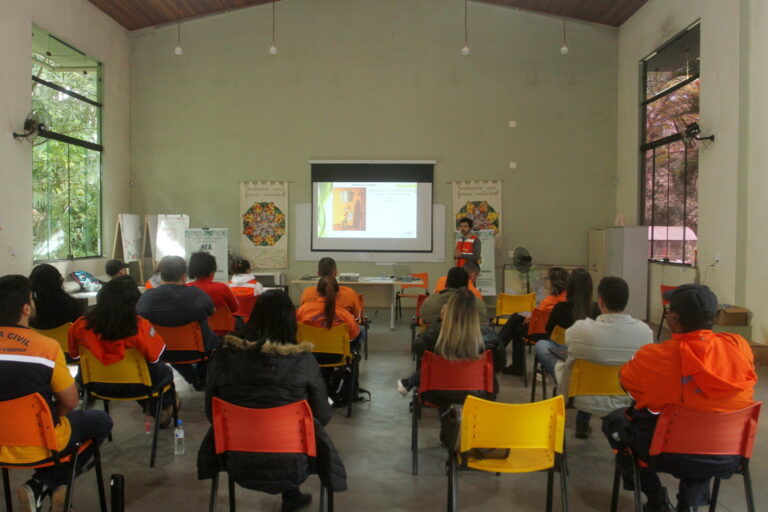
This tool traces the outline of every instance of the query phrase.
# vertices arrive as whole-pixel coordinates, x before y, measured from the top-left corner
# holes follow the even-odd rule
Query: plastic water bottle
[[[174,455],[183,455],[185,450],[185,436],[181,418],[180,420],[178,418],[176,426],[174,430]]]

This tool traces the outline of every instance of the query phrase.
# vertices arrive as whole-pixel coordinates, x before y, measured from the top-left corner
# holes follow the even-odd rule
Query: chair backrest
[[[676,404],[665,407],[658,419],[649,453],[653,456],[662,453],[679,453],[709,455],[738,455],[751,459],[762,402],[756,402],[740,410],[724,413],[719,413],[695,411]]]
[[[190,363],[200,361],[205,351],[200,324],[196,321],[181,326],[171,327],[152,324],[157,332],[162,338],[166,345],[166,349],[163,355],[163,359],[172,360],[176,363]],[[199,356],[181,361],[177,361],[172,352],[179,352],[188,353],[195,352]]]
[[[474,448],[488,448],[509,449],[508,461],[513,462],[519,454],[515,449],[536,449],[546,456],[543,461],[530,461],[521,460],[514,464],[513,472],[525,472],[552,467],[555,462],[554,452],[562,453],[565,421],[565,406],[563,397],[559,395],[548,400],[524,404],[508,404],[489,401],[472,396],[467,396],[462,410],[460,440],[460,452],[466,452]]]
[[[679,286],[669,286],[661,284],[660,287],[660,291],[662,303],[663,307],[669,305],[669,301],[665,299],[664,300],[664,295],[667,291],[676,289]]]
[[[243,318],[246,323],[250,317],[252,311],[254,307],[260,296],[251,294],[252,295],[235,295],[238,302],[238,308],[234,315],[239,316]]]
[[[351,358],[350,339],[346,324],[340,324],[329,329],[322,327],[316,327],[307,325],[302,323],[298,323],[297,340],[311,342],[314,346],[312,352],[328,354],[336,354],[341,356],[339,363],[331,364],[335,366],[342,364],[346,364],[346,359]]]
[[[466,391],[480,390],[490,393],[494,392],[492,351],[486,350],[478,360],[448,360],[430,351],[425,351],[422,356],[421,363],[421,371],[419,387],[419,394],[430,390],[451,391]]]
[[[152,383],[147,364],[143,355],[136,348],[130,348],[125,351],[123,359],[110,365],[105,365],[91,353],[88,349],[81,345],[79,349],[81,374],[84,385],[88,385],[92,383],[119,384],[140,384],[151,388]]]
[[[499,293],[497,297],[496,308],[496,316],[505,315],[510,315],[516,313],[533,311],[535,307],[536,295],[537,294],[533,293],[522,295],[512,295],[503,293]]]
[[[549,320],[551,314],[551,310],[534,309],[531,315],[528,325],[528,335],[534,334],[545,333],[547,324]]]
[[[401,291],[408,288],[423,288],[428,295],[429,289],[429,274],[425,272],[426,273],[414,273],[410,274],[412,277],[421,281],[421,284],[401,284]]]
[[[233,332],[235,328],[235,318],[228,306],[224,305],[216,309],[213,315],[208,318],[208,324],[211,330],[219,334],[225,334]]]
[[[0,446],[35,447],[41,448],[40,452],[34,451],[29,452],[29,459],[21,458],[0,461],[0,465],[4,464],[18,464],[33,463],[48,457],[57,450],[55,431],[51,411],[45,399],[39,393],[35,393],[14,399],[0,402]]]
[[[619,379],[619,373],[622,365],[612,366],[595,363],[582,359],[576,359],[571,369],[571,375],[568,387],[568,397],[589,395],[594,396],[612,395],[621,396],[625,396],[626,392],[622,389]]]
[[[73,322],[68,322],[52,329],[35,329],[35,331],[42,335],[56,340],[60,345],[64,354],[69,354],[68,339],[68,333]]]
[[[553,330],[550,337],[552,341],[561,345],[565,344],[566,339],[565,338],[565,330],[562,326],[556,325]]]
[[[311,409],[305,400],[278,407],[263,409],[255,409],[238,406],[215,397],[212,400],[212,419],[216,453],[220,454],[229,451],[275,453],[300,453],[312,457],[316,457],[315,435],[314,424]]]

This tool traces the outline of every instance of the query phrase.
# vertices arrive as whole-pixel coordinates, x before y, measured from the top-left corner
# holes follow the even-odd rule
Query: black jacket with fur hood
[[[226,468],[221,468],[214,447],[212,428],[205,437],[198,452],[198,479],[209,479],[220,470],[228,470],[240,486],[273,494],[297,487],[313,472],[318,474],[323,482],[336,492],[346,490],[346,473],[342,462],[323,426],[329,422],[332,415],[324,382],[318,365],[311,351],[312,345],[306,342],[287,345],[267,342],[259,349],[259,344],[228,335],[209,363],[206,396],[206,414],[210,421],[212,413],[211,399],[217,397],[240,406],[254,408],[267,408],[280,406],[306,399],[314,415],[317,451],[317,459],[298,454],[231,452],[226,457]]]

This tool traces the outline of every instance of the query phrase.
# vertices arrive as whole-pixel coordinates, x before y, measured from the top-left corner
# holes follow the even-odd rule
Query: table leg
[[[395,315],[396,293],[396,286],[393,282],[392,287],[392,294],[390,302],[390,330],[394,330],[395,326],[395,321],[394,323]]]

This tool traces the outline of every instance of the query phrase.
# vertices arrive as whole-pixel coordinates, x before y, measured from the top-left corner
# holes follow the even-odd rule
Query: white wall
[[[638,221],[640,193],[638,162],[639,132],[639,61],[695,21],[701,19],[701,127],[704,134],[714,133],[717,141],[700,145],[699,192],[698,270],[651,265],[650,291],[651,319],[659,318],[658,285],[698,281],[713,288],[721,302],[743,305],[753,310],[754,341],[768,342],[768,303],[763,290],[767,272],[761,259],[767,250],[765,218],[768,210],[764,205],[767,181],[765,177],[766,156],[763,139],[768,129],[766,114],[768,95],[764,92],[766,75],[759,48],[768,49],[768,40],[763,33],[768,16],[762,0],[737,0],[726,2],[718,0],[651,0],[620,28],[619,32],[617,209],[624,211],[629,223]],[[712,267],[716,255],[720,255],[720,263]]]
[[[617,30],[578,22],[568,22],[569,56],[561,57],[562,19],[475,2],[469,3],[470,57],[463,57],[463,1],[457,0],[293,0],[276,4],[279,56],[270,56],[271,5],[264,5],[181,24],[184,56],[175,57],[176,26],[167,26],[131,34],[131,90],[132,176],[135,181],[131,204],[134,213],[189,213],[194,226],[226,227],[238,234],[238,181],[248,179],[288,179],[291,204],[310,201],[308,159],[437,159],[434,201],[451,207],[451,179],[504,179],[504,262],[508,250],[523,244],[541,263],[586,264],[586,228],[613,222],[614,206]],[[289,248],[289,276],[315,271],[315,263],[296,262]],[[441,275],[452,263],[411,265],[412,271]],[[344,263],[344,271],[380,274],[371,264]],[[289,228],[309,219],[296,219],[292,207]],[[509,161],[517,162],[517,170],[509,170]],[[509,120],[517,121],[517,128],[509,129]],[[238,251],[237,236],[229,244]]]
[[[11,133],[20,130],[24,120],[31,109],[31,37],[32,23],[42,27],[69,44],[103,62],[103,122],[102,201],[103,207],[102,250],[105,255],[111,254],[116,214],[128,209],[129,155],[129,49],[127,32],[108,16],[85,0],[0,0],[0,181],[3,185],[0,189],[0,275],[11,273],[28,274],[32,267],[32,148],[30,143],[13,141]],[[56,263],[63,272],[80,269],[103,275],[103,258]]]

